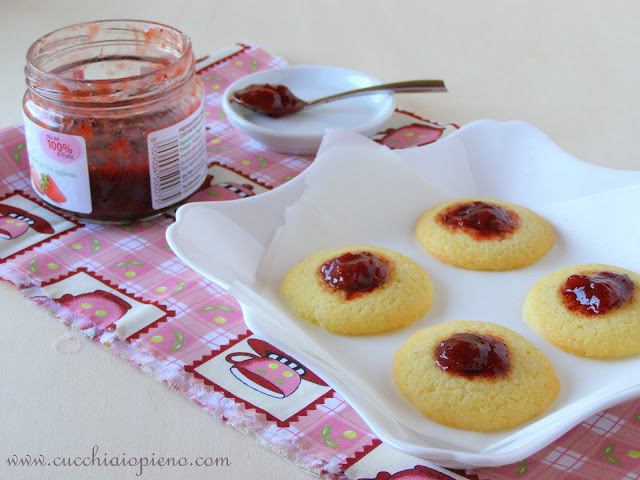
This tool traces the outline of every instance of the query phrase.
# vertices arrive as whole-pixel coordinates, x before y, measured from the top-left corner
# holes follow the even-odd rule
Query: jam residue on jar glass
[[[570,310],[585,315],[602,315],[616,308],[629,301],[635,287],[634,283],[629,275],[607,271],[603,271],[592,275],[578,274],[568,277],[561,289],[565,306]]]
[[[388,264],[385,260],[369,252],[363,251],[354,253],[348,252],[340,256],[329,260],[321,265],[319,271],[321,277],[326,284],[332,287],[346,292],[346,298],[351,299],[365,292],[369,292],[378,287],[387,280],[389,272]]]
[[[33,181],[37,195],[53,206],[78,217],[105,223],[124,223],[154,215],[175,206],[195,192],[204,183],[207,167],[202,83],[195,75],[195,62],[190,39],[181,32],[169,26],[137,20],[105,20],[64,27],[37,40],[28,51],[26,73],[28,88],[23,101],[27,144]]]
[[[436,348],[434,353],[437,365],[444,371],[461,376],[474,377],[482,376],[486,377],[502,375],[509,370],[510,364],[508,348],[503,341],[492,337],[473,333],[457,333],[442,341]]]
[[[480,239],[497,238],[502,238],[514,232],[517,228],[519,224],[519,216],[514,212],[497,205],[481,201],[471,202],[453,205],[443,211],[437,218],[443,224],[453,229],[461,229]]]
[[[282,85],[260,84],[253,84],[233,93],[233,99],[237,102],[253,110],[258,110],[271,117],[276,118],[301,111],[308,103],[295,96],[288,87]]]

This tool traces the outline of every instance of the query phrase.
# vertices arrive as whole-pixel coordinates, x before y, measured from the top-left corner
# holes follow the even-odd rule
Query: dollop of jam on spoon
[[[303,110],[308,103],[293,94],[289,88],[283,85],[259,84],[252,84],[240,90],[233,92],[233,100],[242,105],[252,110],[261,112],[271,117],[276,118],[295,113]]]

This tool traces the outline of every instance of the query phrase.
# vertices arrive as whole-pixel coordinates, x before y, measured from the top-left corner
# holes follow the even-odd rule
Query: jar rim
[[[29,87],[37,90],[36,84],[41,85],[45,84],[49,87],[57,81],[62,80],[65,87],[72,91],[88,91],[93,86],[116,86],[134,82],[144,83],[146,79],[154,78],[170,73],[175,76],[176,67],[182,63],[191,61],[190,68],[185,68],[186,72],[194,68],[192,45],[190,37],[175,27],[157,22],[137,19],[107,19],[79,23],[63,27],[48,33],[35,41],[27,51],[25,71]],[[66,41],[84,37],[89,40],[79,45],[90,45],[91,39],[99,32],[119,25],[123,26],[120,30],[129,30],[133,35],[140,34],[145,38],[150,30],[155,28],[166,34],[168,40],[173,36],[177,41],[175,45],[177,55],[151,71],[133,75],[126,75],[109,78],[77,78],[65,76],[51,71],[43,67],[36,57],[43,48],[55,42],[56,37]],[[55,89],[45,88],[46,93],[53,94],[51,100],[55,100]],[[73,35],[74,30],[81,35]]]

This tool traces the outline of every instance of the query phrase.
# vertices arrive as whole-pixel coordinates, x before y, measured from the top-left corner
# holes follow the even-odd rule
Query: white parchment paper
[[[566,154],[538,130],[521,122],[500,123],[481,120],[434,144],[401,151],[390,150],[356,134],[344,131],[328,132],[314,165],[293,184],[269,192],[283,209],[278,214],[282,221],[275,229],[272,223],[263,225],[271,234],[268,242],[260,241],[265,253],[251,274],[227,278],[231,293],[250,308],[244,317],[253,329],[308,357],[336,379],[347,397],[384,439],[410,453],[420,455],[422,445],[446,451],[485,455],[503,451],[530,453],[570,428],[566,420],[569,416],[574,424],[605,405],[610,396],[640,385],[640,357],[608,361],[587,359],[567,354],[547,343],[522,318],[521,307],[530,287],[542,276],[564,266],[583,263],[605,263],[640,272],[640,214],[640,172],[617,171],[589,165]],[[398,392],[391,375],[391,360],[397,348],[417,330],[442,322],[461,319],[496,322],[518,332],[544,352],[553,363],[563,385],[560,395],[544,414],[522,426],[495,433],[479,433],[449,428],[426,419]],[[409,327],[388,334],[357,337],[336,336],[295,317],[278,293],[283,277],[291,267],[315,251],[352,244],[376,245],[400,251],[420,264],[431,277],[435,288],[434,308]],[[476,272],[451,267],[428,255],[415,239],[415,222],[425,210],[445,200],[469,196],[497,198],[526,206],[546,218],[556,231],[556,243],[550,252],[533,266],[506,272]],[[211,209],[233,221],[260,201],[260,195],[234,207],[211,203]],[[225,264],[246,263],[246,251],[225,247]],[[259,235],[261,227],[237,221],[238,237]],[[199,270],[214,279],[228,275],[214,266]],[[177,246],[189,262],[186,241]],[[188,226],[177,227],[184,233]]]

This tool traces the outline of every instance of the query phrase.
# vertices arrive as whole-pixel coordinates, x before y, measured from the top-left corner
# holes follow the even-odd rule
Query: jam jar
[[[53,32],[37,40],[28,51],[25,72],[28,87],[23,102],[26,140],[32,185],[38,196],[56,209],[99,223],[124,223],[153,216],[178,204],[196,191],[206,181],[206,158],[203,86],[195,74],[195,61],[190,39],[178,30],[162,24],[136,20],[105,20],[69,26]]]

